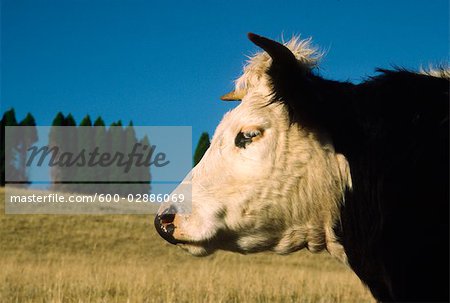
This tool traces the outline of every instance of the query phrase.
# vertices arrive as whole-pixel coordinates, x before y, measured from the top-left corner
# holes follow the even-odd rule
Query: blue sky
[[[39,125],[49,125],[57,112],[72,113],[78,122],[88,113],[93,119],[100,114],[108,124],[119,119],[127,123],[130,119],[137,125],[189,125],[193,127],[193,140],[195,145],[202,131],[213,132],[224,113],[237,104],[220,102],[219,97],[232,88],[232,81],[239,75],[246,57],[258,49],[247,40],[246,33],[250,31],[273,38],[289,37],[294,33],[313,38],[314,43],[328,53],[321,64],[322,75],[333,79],[359,81],[373,72],[375,67],[388,67],[393,64],[415,69],[432,63],[449,62],[449,0],[417,1],[348,1],[344,0],[314,1],[183,1],[51,0],[1,0],[1,113],[13,106],[20,120],[29,111],[35,116]]]

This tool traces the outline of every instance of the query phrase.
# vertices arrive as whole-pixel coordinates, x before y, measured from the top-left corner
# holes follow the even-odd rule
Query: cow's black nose
[[[154,221],[155,227],[159,235],[167,241],[172,244],[177,244],[177,240],[173,237],[173,233],[175,229],[173,222],[175,218],[175,214],[176,210],[172,207],[167,208],[169,209],[164,210],[161,214],[156,216]]]

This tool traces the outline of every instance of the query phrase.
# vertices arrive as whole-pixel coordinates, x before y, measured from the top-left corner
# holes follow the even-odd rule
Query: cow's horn
[[[221,100],[226,101],[241,101],[242,99],[245,95],[245,91],[239,90],[234,90],[226,94],[221,97]]]
[[[253,33],[248,33],[248,38],[255,44],[260,47],[268,53],[274,62],[281,64],[287,63],[296,62],[296,57],[287,47],[282,44],[264,37],[257,35]]]

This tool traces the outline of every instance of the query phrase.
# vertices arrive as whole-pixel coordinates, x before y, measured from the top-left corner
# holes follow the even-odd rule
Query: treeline
[[[55,163],[62,163],[70,165],[52,165],[50,171],[51,189],[64,192],[97,193],[111,193],[125,195],[131,193],[149,193],[151,180],[150,168],[144,165],[140,166],[133,165],[127,170],[115,162],[110,165],[99,167],[85,165],[79,166],[73,162],[80,153],[85,150],[84,156],[96,149],[99,154],[107,153],[113,156],[117,153],[128,154],[135,145],[140,147],[147,146],[147,151],[151,145],[148,137],[146,136],[139,140],[131,121],[125,128],[120,120],[113,123],[107,128],[103,119],[99,116],[93,123],[87,114],[78,125],[71,114],[64,116],[60,111],[53,120],[48,139],[50,155],[46,160]],[[8,171],[9,180],[20,181],[15,186],[26,186],[30,183],[27,174],[26,162],[28,149],[38,141],[35,118],[29,113],[21,122],[17,121],[14,108],[5,112],[1,120],[1,144],[0,148],[1,164],[1,185],[4,186],[6,179],[5,172]],[[6,132],[6,126],[29,126],[26,128],[9,129],[15,133],[9,133],[7,143]],[[57,128],[60,126],[71,126],[71,128]],[[57,154],[55,151],[52,147],[57,147]],[[37,158],[44,153],[40,152]],[[144,152],[137,149],[136,152]]]
[[[71,114],[64,116],[60,111],[53,120],[52,126],[73,126],[69,128],[52,128],[49,135],[49,145],[59,147],[58,155],[53,162],[66,163],[73,162],[85,149],[84,157],[88,157],[88,153],[96,152],[100,155],[108,155],[109,161],[119,154],[126,156],[136,147],[136,152],[144,154],[151,148],[149,138],[145,135],[142,139],[138,139],[132,121],[125,128],[120,120],[113,123],[107,128],[102,118],[98,117],[93,123],[89,115],[85,116],[78,125]],[[124,165],[120,165],[118,160],[104,166],[88,164],[86,159],[86,164],[82,166],[72,165],[68,168],[56,165],[51,168],[51,180],[62,181],[53,183],[53,190],[66,192],[71,191],[87,193],[107,193],[123,195],[141,193],[139,194],[149,193],[151,180],[150,167],[143,165],[139,166],[134,163],[127,169]]]
[[[82,145],[91,148],[99,147],[100,151],[117,151],[127,154],[136,143],[140,146],[151,146],[149,138],[145,136],[139,140],[136,135],[132,122],[123,127],[121,120],[114,122],[107,128],[103,118],[97,117],[93,123],[90,116],[86,115],[78,125],[71,114],[65,115],[60,112],[53,118],[52,126],[73,126],[62,133],[56,128],[52,128],[49,135],[49,144],[60,147],[60,155],[66,151],[77,151]],[[134,166],[127,172],[123,172],[125,168],[116,165],[95,169],[74,166],[69,169],[62,169],[57,166],[51,168],[52,188],[59,191],[76,191],[85,193],[102,192],[110,191],[111,183],[120,183],[116,188],[116,193],[120,194],[137,193],[148,193],[150,189],[151,177],[150,168],[145,166],[141,167]],[[29,112],[21,122],[17,121],[14,108],[5,112],[1,120],[1,144],[0,148],[1,164],[1,185],[5,186],[5,169],[7,168],[10,176],[14,176],[14,180],[23,180],[22,184],[27,185],[28,179],[25,162],[28,149],[37,142],[36,121]],[[209,147],[209,136],[206,132],[201,135],[194,153],[193,162],[195,167]],[[13,141],[6,145],[11,149],[6,153],[5,126],[28,126],[27,133],[15,134],[11,136]],[[100,181],[107,184],[102,186],[95,182]],[[85,182],[79,186],[73,185]],[[56,157],[56,161],[61,160]]]

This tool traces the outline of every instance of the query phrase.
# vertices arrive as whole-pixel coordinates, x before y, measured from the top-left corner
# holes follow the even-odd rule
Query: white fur
[[[443,67],[434,67],[431,65],[427,68],[421,68],[419,71],[420,74],[423,74],[435,77],[450,79],[450,68],[442,66]]]

